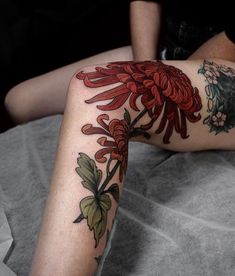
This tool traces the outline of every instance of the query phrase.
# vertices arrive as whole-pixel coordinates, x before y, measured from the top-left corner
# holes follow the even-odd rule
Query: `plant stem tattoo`
[[[222,65],[217,65],[215,62],[205,61],[202,66],[197,72],[204,75],[208,84],[205,88],[208,100],[207,105],[209,115],[204,119],[203,123],[209,126],[211,132],[215,132],[215,135],[222,132],[229,132],[229,130],[235,126],[235,70],[229,67]]]
[[[90,158],[87,154],[80,152],[77,161],[78,166],[76,169],[77,174],[81,177],[83,187],[89,190],[93,194],[82,199],[80,203],[80,209],[81,213],[73,223],[79,223],[86,218],[88,227],[94,233],[95,247],[97,247],[100,240],[106,232],[108,212],[111,208],[112,202],[112,198],[118,203],[120,194],[118,183],[113,183],[113,178],[116,172],[119,171],[119,181],[122,182],[127,167],[128,151],[128,142],[130,138],[142,135],[148,140],[150,137],[150,129],[154,128],[154,123],[160,118],[159,123],[157,128],[152,130],[157,134],[164,133],[163,138],[163,143],[168,144],[172,135],[174,130],[184,139],[188,138],[187,127],[187,121],[193,123],[198,122],[201,118],[199,112],[202,106],[200,96],[197,88],[193,87],[189,78],[180,70],[173,66],[166,65],[159,61],[154,62],[150,61],[144,62],[117,62],[108,64],[106,67],[96,67],[93,72],[79,72],[76,76],[78,79],[83,81],[84,85],[90,88],[106,87],[112,84],[117,84],[113,89],[109,87],[104,91],[85,101],[88,104],[103,102],[96,108],[105,112],[97,117],[97,125],[89,124],[84,125],[81,130],[83,134],[87,135],[100,134],[97,142],[101,147],[95,154],[95,159]],[[127,102],[129,107],[123,109],[123,119],[117,118],[111,120],[107,113],[118,109],[122,109]],[[97,162],[106,164],[106,174],[102,183],[102,172],[98,167]],[[136,112],[136,117],[132,118],[129,109]],[[141,125],[140,120],[145,117],[147,123]],[[137,99],[140,99],[139,106],[137,106]]]

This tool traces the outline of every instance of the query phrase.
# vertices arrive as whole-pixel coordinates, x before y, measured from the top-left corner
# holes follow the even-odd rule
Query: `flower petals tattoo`
[[[112,198],[118,203],[120,194],[118,183],[113,183],[112,179],[118,169],[119,171],[119,180],[121,183],[127,167],[128,149],[128,140],[132,137],[142,135],[147,139],[150,138],[149,130],[153,127],[155,122],[161,117],[158,127],[153,131],[157,134],[164,132],[163,139],[163,143],[168,144],[172,135],[174,130],[184,139],[188,138],[187,127],[187,121],[194,123],[201,119],[201,115],[198,112],[202,109],[201,99],[197,88],[193,87],[188,77],[180,70],[173,66],[166,65],[159,61],[154,62],[150,61],[144,62],[117,62],[108,64],[106,67],[96,67],[93,72],[79,72],[76,76],[78,79],[83,81],[84,85],[90,88],[106,87],[112,84],[116,84],[115,88],[109,88],[105,91],[85,101],[88,104],[102,102],[97,107],[98,109],[108,113],[114,110],[122,108],[125,103],[129,103],[129,108],[139,113],[135,118],[131,118],[130,112],[126,109],[124,109],[123,119],[117,118],[110,120],[109,114],[103,113],[97,117],[98,127],[88,123],[82,127],[82,132],[86,135],[101,134],[97,141],[102,148],[95,153],[95,161],[83,152],[78,155],[76,172],[81,177],[83,187],[89,190],[93,194],[81,200],[80,205],[81,213],[73,223],[78,223],[85,219],[90,230],[94,232],[95,247],[97,247],[101,238],[103,237],[106,231],[108,210],[109,211],[111,207]],[[106,163],[106,177],[101,184],[102,172],[98,167],[96,162],[101,163]],[[148,120],[146,124],[137,126],[137,124],[143,116],[147,116]],[[137,100],[139,97],[142,105],[141,108],[137,106]]]
[[[108,64],[107,68],[96,67],[96,71],[87,73],[81,72],[77,74],[77,78],[84,81],[84,83],[87,87],[94,88],[102,87],[112,84],[119,84],[118,86],[101,93],[86,101],[86,103],[91,103],[111,100],[110,102],[102,105],[97,105],[97,108],[104,111],[110,111],[120,108],[129,99],[130,108],[136,111],[140,111],[135,101],[140,97],[145,110],[148,114],[150,118],[149,123],[140,127],[146,130],[150,129],[162,113],[164,113],[158,128],[155,132],[159,134],[166,128],[163,142],[168,144],[174,128],[184,139],[188,137],[187,132],[186,119],[192,122],[197,122],[201,118],[200,114],[195,115],[202,107],[200,96],[197,88],[193,88],[189,79],[182,71],[173,66],[166,65],[160,61],[154,62],[149,61],[147,62],[120,62]]]

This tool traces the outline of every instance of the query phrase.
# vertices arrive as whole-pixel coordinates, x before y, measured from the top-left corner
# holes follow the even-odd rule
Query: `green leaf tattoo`
[[[124,118],[128,125],[130,125],[131,121],[131,117],[129,111],[125,108]]]
[[[80,223],[83,219],[87,219],[87,224],[90,230],[94,232],[95,246],[97,247],[101,238],[105,235],[107,224],[108,211],[111,209],[111,205],[113,201],[119,202],[120,194],[118,183],[113,183],[119,180],[121,184],[127,168],[128,156],[128,143],[131,137],[141,136],[149,140],[152,127],[157,135],[163,132],[163,144],[169,144],[174,130],[185,140],[189,137],[187,130],[187,121],[197,123],[201,118],[200,111],[202,107],[201,99],[197,88],[192,86],[190,79],[179,69],[173,66],[167,65],[159,61],[147,61],[145,62],[123,62],[111,63],[104,67],[97,66],[93,71],[87,72],[81,71],[75,75],[86,87],[95,88],[99,88],[104,87],[103,92],[99,92],[91,98],[85,100],[86,104],[101,103],[96,105],[96,109],[104,111],[97,116],[96,121],[88,122],[82,126],[81,131],[84,135],[98,135],[97,142],[99,147],[94,154],[95,161],[84,153],[80,153],[77,161],[78,165],[76,169],[77,174],[81,177],[83,187],[89,190],[92,194],[82,199],[79,206],[81,213],[74,221],[74,223]],[[116,118],[114,112],[111,117],[108,113],[118,109],[123,111],[123,118]],[[102,163],[103,170],[103,176],[101,171],[97,166],[96,162]],[[159,120],[157,127],[153,124]],[[109,86],[115,84],[115,88]],[[203,68],[200,73],[204,73]],[[141,120],[144,116],[146,120]]]
[[[209,115],[204,119],[203,123],[209,126],[210,132],[215,132],[216,135],[222,132],[229,132],[229,130],[235,126],[235,69],[225,66],[219,65],[214,62],[207,61],[205,60],[202,66],[197,73],[204,75],[207,82],[205,89],[207,97],[207,111]]]
[[[96,242],[95,245],[96,248],[98,244],[100,239],[104,234],[106,230],[107,220],[107,213],[108,211],[111,207],[111,201],[109,196],[105,194],[102,194],[102,195],[98,197],[90,196],[84,198],[80,203],[80,208],[83,215],[87,220],[87,226],[88,224],[90,230],[94,232],[94,237]]]
[[[115,183],[111,185],[106,192],[111,194],[118,204],[120,195],[119,188],[119,187],[117,183]]]
[[[94,194],[98,193],[97,192],[98,187],[101,180],[102,175],[102,171],[98,169],[95,163],[95,161],[90,158],[89,157],[89,156],[84,153],[79,153],[80,157],[77,160],[77,164],[80,166],[76,168],[76,171],[81,178],[83,179],[82,184],[84,187],[85,188],[89,190]]]
[[[97,263],[98,267],[100,265],[103,255],[98,255],[100,256],[95,257],[95,259]],[[109,240],[110,233],[109,229],[107,229],[106,240],[105,248],[106,248]]]
[[[117,183],[112,184],[107,190],[106,187],[120,165],[120,161],[116,163],[102,184],[100,185],[102,174],[101,170],[97,168],[96,162],[84,153],[79,153],[79,156],[77,160],[78,167],[75,169],[77,173],[82,179],[82,183],[83,187],[87,189],[93,193],[93,195],[83,198],[80,203],[80,209],[81,213],[73,223],[80,223],[83,219],[87,219],[87,224],[89,228],[94,234],[95,243],[95,247],[97,247],[101,238],[105,233],[107,225],[107,218],[108,212],[111,207],[111,201],[110,197],[108,193],[110,193],[117,202],[119,201],[119,188]]]
[[[98,115],[97,122],[103,127],[94,127],[90,124],[83,126],[82,131],[85,134],[93,134],[100,133],[112,138],[114,141],[109,140],[105,137],[101,137],[96,141],[105,148],[97,151],[95,155],[96,161],[92,159],[87,154],[80,152],[77,161],[76,173],[81,177],[83,187],[89,190],[93,194],[82,199],[79,206],[81,213],[72,223],[79,223],[84,219],[86,219],[89,230],[94,232],[95,247],[97,247],[101,238],[103,237],[106,231],[108,212],[111,208],[111,197],[118,203],[119,202],[120,194],[118,183],[110,184],[117,170],[119,169],[119,180],[121,181],[127,165],[127,160],[128,138],[136,136],[143,135],[149,138],[146,131],[140,127],[136,128],[135,126],[138,121],[147,113],[147,109],[145,109],[137,115],[131,123],[131,117],[129,112],[126,108],[123,116],[123,120],[114,119],[110,121],[109,126],[104,121],[110,119],[108,115],[104,114]],[[106,166],[106,176],[102,183],[102,171],[97,167],[96,160],[103,163],[107,161]],[[107,154],[110,155],[108,160],[103,156]],[[109,229],[107,229],[107,236],[109,232]],[[130,136],[130,128],[132,133]]]

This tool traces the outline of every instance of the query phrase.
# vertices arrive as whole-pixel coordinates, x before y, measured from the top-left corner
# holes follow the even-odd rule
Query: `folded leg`
[[[32,267],[31,275],[35,276],[44,275],[93,275],[104,250],[108,236],[112,226],[122,189],[127,164],[129,140],[149,143],[172,150],[234,149],[235,145],[234,133],[235,119],[235,72],[233,63],[218,60],[216,61],[204,61],[164,62],[157,61],[135,62],[118,62],[97,66],[87,67],[79,70],[74,76],[70,84],[64,117],[61,129],[53,177]]]
[[[8,93],[5,99],[5,104],[6,108],[13,120],[17,123],[22,123],[55,114],[63,113],[64,111],[65,101],[66,95],[71,77],[79,67],[84,67],[89,65],[102,63],[114,60],[128,60],[132,59],[131,47],[122,47],[122,48],[111,50],[85,59],[66,66],[23,82],[12,88]]]

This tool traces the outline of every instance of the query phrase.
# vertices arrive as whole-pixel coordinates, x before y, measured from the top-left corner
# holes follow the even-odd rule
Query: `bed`
[[[106,257],[103,261],[100,275],[107,276],[235,276],[235,152],[219,151],[212,151],[189,153],[177,153],[138,143],[130,143],[129,163],[124,190],[118,210],[109,250],[106,251]],[[62,116],[58,115],[49,117],[16,127],[0,135],[0,206],[3,210],[10,229],[13,241],[8,237],[9,248],[2,261],[6,269],[19,276],[24,276],[28,275],[44,206],[48,191],[55,153],[59,128]],[[0,241],[4,239],[0,232]]]

